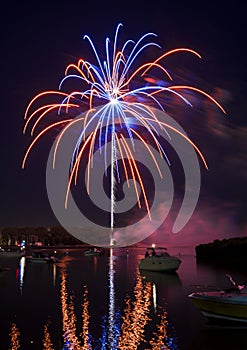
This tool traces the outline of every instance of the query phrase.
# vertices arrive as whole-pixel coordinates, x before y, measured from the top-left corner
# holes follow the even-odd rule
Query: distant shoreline
[[[246,260],[247,256],[247,237],[235,237],[237,238],[232,238],[220,240],[215,240],[212,242],[205,244],[200,244],[195,247],[196,255],[197,260],[204,261],[223,261],[231,259],[234,260]]]

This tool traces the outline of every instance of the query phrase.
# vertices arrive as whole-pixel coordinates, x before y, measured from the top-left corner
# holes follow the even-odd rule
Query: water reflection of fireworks
[[[18,350],[20,347],[19,337],[20,335],[19,329],[17,327],[15,323],[13,323],[11,327],[10,335],[11,341],[11,350]]]
[[[145,332],[152,318],[151,317],[153,310],[152,299],[153,301],[152,284],[144,279],[137,273],[136,284],[134,288],[134,298],[127,297],[124,311],[120,322],[119,311],[115,315],[114,326],[110,326],[110,318],[107,323],[104,318],[102,328],[102,335],[99,340],[95,340],[90,332],[88,291],[86,285],[84,289],[81,318],[82,316],[82,328],[78,337],[79,330],[76,329],[76,318],[73,300],[68,292],[68,279],[65,273],[62,273],[61,280],[61,298],[63,321],[64,349],[76,349],[80,350],[93,349],[120,349],[125,350],[136,349],[140,349],[145,345],[145,349],[177,349],[175,336],[169,333],[169,325],[167,317],[167,312],[163,310],[155,316],[156,321],[156,328],[153,332],[150,340],[145,340],[147,336]],[[114,344],[112,344],[112,339],[114,339]],[[111,327],[111,333],[109,330]]]
[[[101,325],[102,333],[100,339],[95,339],[91,330],[91,318],[93,324],[93,315],[89,315],[89,295],[87,285],[83,286],[81,309],[80,313],[77,312],[73,295],[69,290],[69,277],[64,268],[61,271],[60,296],[61,299],[63,346],[62,350],[95,350],[118,349],[122,350],[147,349],[157,350],[164,349],[177,349],[177,343],[175,333],[168,321],[167,312],[163,309],[154,305],[155,289],[152,283],[149,282],[137,272],[136,277],[136,283],[133,292],[133,296],[128,296],[125,301],[125,307],[122,314],[115,302],[114,277],[114,268],[109,264],[109,301],[108,316],[103,316]],[[49,323],[44,325],[43,346],[43,350],[52,350],[56,348],[52,342],[53,340],[49,330]],[[16,350],[20,349],[20,342],[19,340],[20,332],[16,325],[12,324],[10,335],[11,339],[11,350]],[[82,321],[77,320],[79,314]],[[79,323],[81,324],[80,329],[77,328]]]

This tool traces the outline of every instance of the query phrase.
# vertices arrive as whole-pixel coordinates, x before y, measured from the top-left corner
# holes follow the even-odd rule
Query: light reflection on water
[[[24,256],[20,258],[19,267],[17,269],[16,274],[18,281],[19,289],[22,294],[22,291],[24,283],[25,266],[26,262],[26,258]]]
[[[136,282],[133,293],[134,297],[127,297],[122,315],[116,302],[114,276],[115,272],[113,249],[110,249],[108,283],[109,292],[108,315],[102,316],[102,335],[98,340],[93,338],[93,334],[90,334],[90,323],[89,319],[93,319],[93,315],[89,314],[88,288],[84,285],[84,291],[82,305],[82,329],[78,338],[78,334],[76,317],[74,304],[72,296],[68,294],[68,277],[66,273],[66,268],[61,271],[61,300],[63,320],[63,329],[64,345],[63,349],[72,349],[85,350],[83,349],[113,350],[118,349],[123,350],[138,349],[140,345],[145,343],[145,349],[168,349],[178,349],[173,339],[169,339],[167,329],[168,325],[167,316],[167,312],[163,310],[157,317],[159,321],[156,325],[155,331],[153,331],[152,337],[148,342],[146,339],[145,328],[152,319],[151,317],[152,311],[152,303],[157,295],[153,293],[156,289],[155,284],[145,281],[137,271],[136,278]]]
[[[85,349],[100,350],[117,349],[136,350],[157,349],[202,350],[206,349],[244,350],[243,345],[247,342],[246,329],[213,329],[208,326],[200,313],[188,300],[188,294],[194,290],[196,284],[215,284],[225,287],[228,283],[224,273],[231,273],[239,283],[247,279],[246,272],[227,267],[217,267],[204,264],[197,264],[193,255],[181,255],[182,263],[177,274],[171,275],[137,271],[137,264],[143,254],[138,250],[130,249],[127,255],[125,251],[98,257],[84,257],[81,251],[60,252],[59,263],[54,265],[44,264],[29,264],[23,259],[19,261],[13,260],[0,261],[0,266],[10,268],[0,274],[0,297],[2,301],[0,307],[0,349],[39,350]],[[14,341],[16,348],[10,346]]]
[[[18,350],[20,347],[20,343],[19,338],[20,334],[19,330],[14,322],[11,326],[10,337],[10,344],[11,350]]]
[[[110,249],[109,268],[109,275],[108,279],[109,285],[109,303],[108,324],[108,335],[102,344],[102,349],[105,349],[105,345],[109,345],[110,349],[116,349],[117,347],[118,340],[119,334],[119,314],[116,309],[115,298],[115,294],[114,275],[115,273],[113,255],[113,249]]]
[[[43,350],[54,350],[52,343],[51,338],[49,331],[48,326],[46,323],[44,326],[44,331],[43,346]]]

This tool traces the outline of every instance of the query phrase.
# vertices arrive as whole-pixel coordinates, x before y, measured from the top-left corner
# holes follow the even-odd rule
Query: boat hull
[[[240,296],[235,298],[230,296],[218,296],[216,297],[204,295],[200,295],[193,293],[189,296],[194,305],[201,311],[203,315],[209,319],[227,320],[232,321],[243,322],[247,322],[247,297],[244,298]]]
[[[177,271],[181,263],[180,259],[174,258],[173,259],[169,258],[169,259],[161,257],[148,257],[141,260],[139,264],[139,269],[142,270],[152,271],[161,272],[173,272]]]

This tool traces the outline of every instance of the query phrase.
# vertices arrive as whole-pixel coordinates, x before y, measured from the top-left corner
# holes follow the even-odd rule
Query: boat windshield
[[[167,248],[160,247],[156,248],[152,248],[154,247],[150,248],[147,248],[145,255],[146,257],[151,256],[163,256],[168,257],[170,256],[167,251]]]

